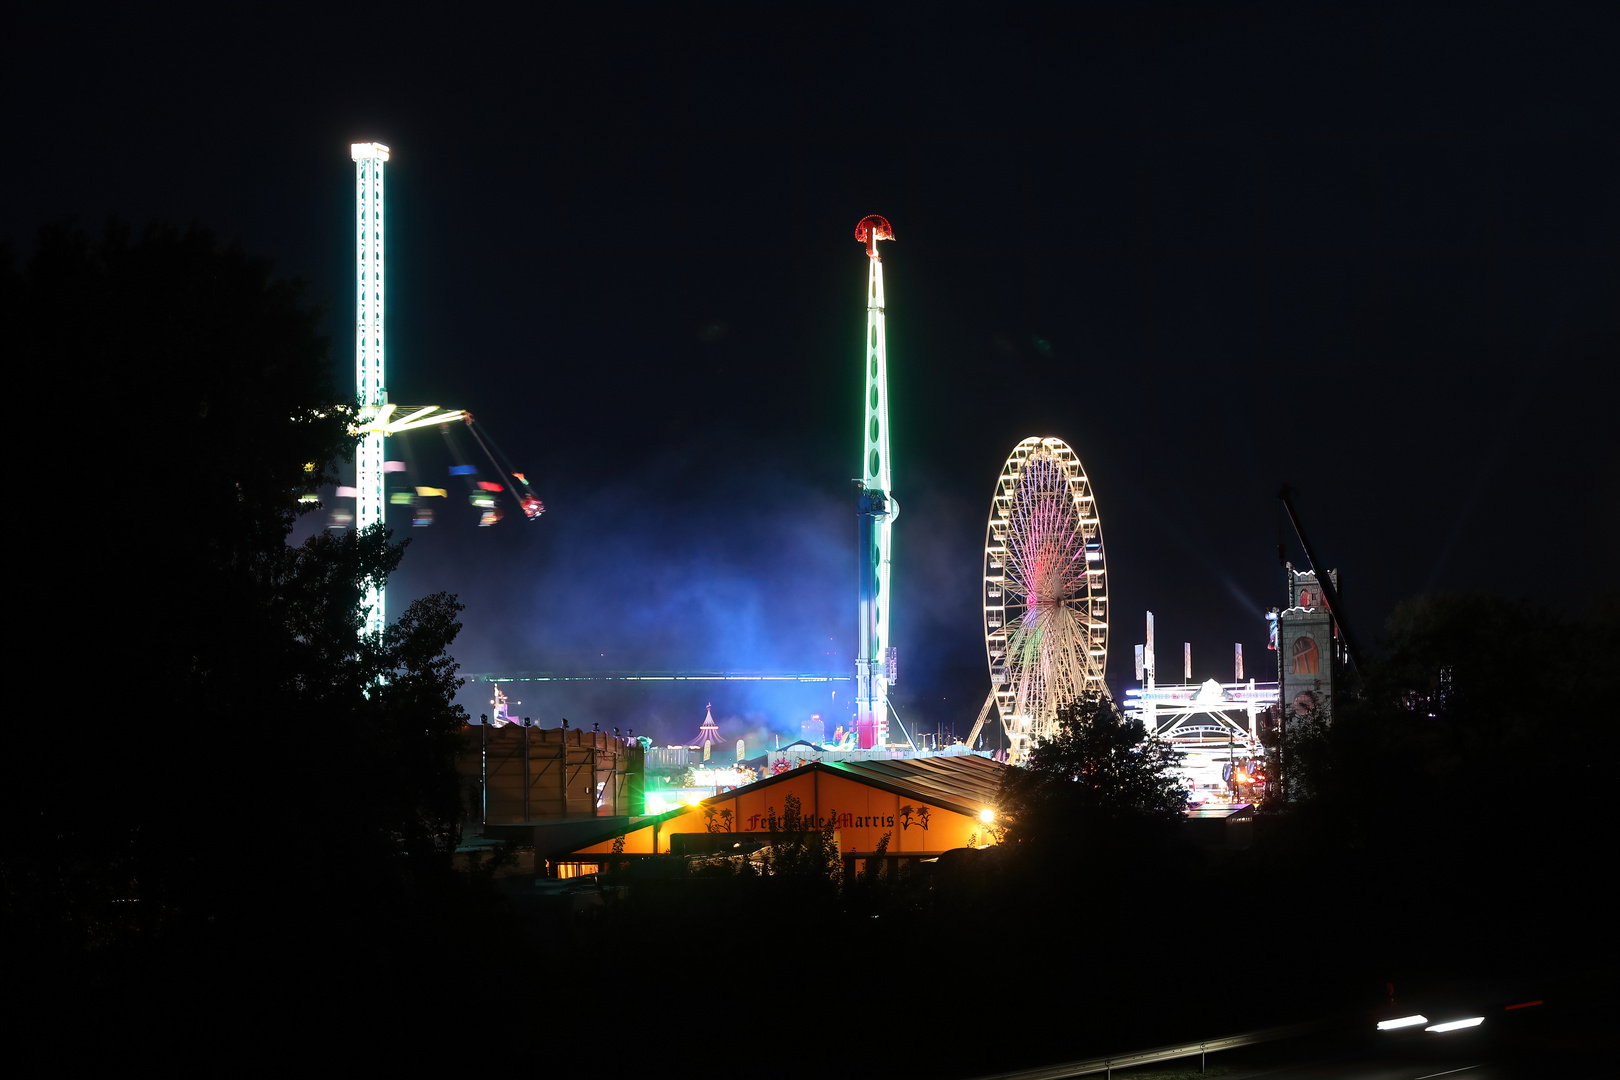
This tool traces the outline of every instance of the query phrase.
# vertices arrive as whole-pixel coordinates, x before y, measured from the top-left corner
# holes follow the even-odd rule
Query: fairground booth
[[[784,819],[790,795],[797,800],[804,830],[825,828],[830,823],[846,867],[875,853],[885,834],[889,836],[884,858],[889,863],[914,863],[936,857],[946,850],[988,843],[995,825],[993,809],[1005,765],[978,755],[812,762],[682,808],[633,821],[625,831],[613,830],[570,850],[551,854],[547,873],[564,878],[599,871],[611,858],[724,853],[771,842],[770,818]]]

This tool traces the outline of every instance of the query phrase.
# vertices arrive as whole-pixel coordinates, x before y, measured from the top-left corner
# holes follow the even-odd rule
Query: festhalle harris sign
[[[850,813],[835,814],[828,816],[817,816],[805,815],[800,818],[800,829],[806,831],[813,829],[836,828],[893,828],[896,823],[895,815],[854,815]],[[907,829],[916,822],[925,832],[928,828],[929,808],[924,807],[914,812],[910,806],[901,808],[902,828]],[[766,815],[754,814],[747,819],[749,832],[759,831],[762,825],[768,827],[770,818]],[[779,815],[776,819],[780,829],[785,821]]]

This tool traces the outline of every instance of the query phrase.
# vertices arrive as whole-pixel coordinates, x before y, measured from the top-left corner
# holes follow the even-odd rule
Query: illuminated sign
[[[830,825],[835,828],[894,828],[895,818],[891,815],[856,816],[845,812],[834,817],[804,815],[800,820],[803,829],[822,829]],[[759,831],[762,826],[768,827],[769,818],[755,813],[748,818],[748,831]]]

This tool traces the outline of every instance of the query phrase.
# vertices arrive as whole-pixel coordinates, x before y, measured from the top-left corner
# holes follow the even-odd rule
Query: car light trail
[[[1473,1017],[1427,1026],[1424,1031],[1440,1033],[1475,1027],[1483,1023],[1483,1017]]]

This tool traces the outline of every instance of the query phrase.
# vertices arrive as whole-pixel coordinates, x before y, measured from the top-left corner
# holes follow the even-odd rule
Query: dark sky
[[[1611,5],[1097,6],[776,10],[580,5],[586,16],[539,6],[332,11],[278,4],[155,16],[132,6],[67,9],[13,23],[6,67],[0,235],[25,251],[37,226],[60,218],[198,221],[267,256],[327,303],[339,371],[353,370],[353,140],[387,142],[390,397],[472,409],[541,491],[548,515],[479,530],[471,513],[417,531],[391,600],[451,588],[468,604],[458,655],[467,671],[578,667],[846,669],[854,639],[854,522],[848,479],[858,471],[865,259],[851,232],[863,214],[886,214],[900,239],[885,247],[895,486],[900,707],[921,725],[970,723],[986,688],[976,583],[992,483],[1012,445],[1031,433],[1064,437],[1085,461],[1100,502],[1114,610],[1110,681],[1126,681],[1145,608],[1155,610],[1162,642],[1192,642],[1197,676],[1229,677],[1233,641],[1264,671],[1264,608],[1280,602],[1278,485],[1292,482],[1319,554],[1342,572],[1347,615],[1370,640],[1398,600],[1427,591],[1483,588],[1578,609],[1615,553],[1620,186],[1620,24]],[[663,738],[695,731],[703,702],[669,695],[637,704],[546,702],[606,722],[638,715]],[[787,729],[804,705],[700,689],[722,715]],[[431,439],[420,451],[423,475],[445,465]]]

